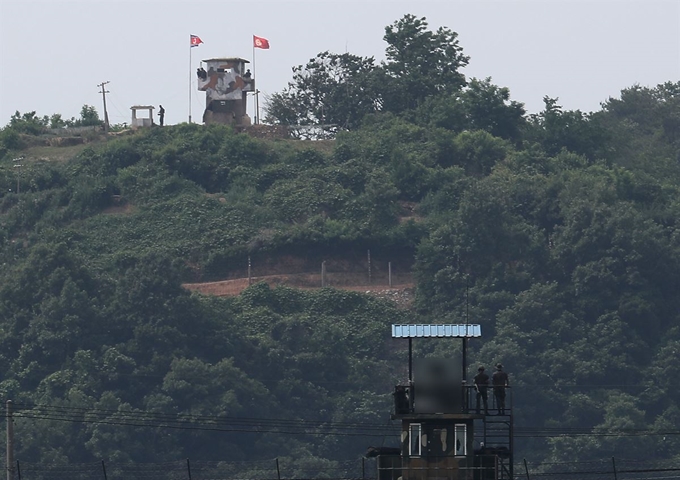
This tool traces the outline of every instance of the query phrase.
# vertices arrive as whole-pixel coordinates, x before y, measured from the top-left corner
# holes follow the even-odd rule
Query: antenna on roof
[[[462,347],[462,377],[463,383],[466,383],[467,377],[467,338],[463,338]],[[469,275],[466,274],[466,303],[465,324],[467,329],[469,323]]]

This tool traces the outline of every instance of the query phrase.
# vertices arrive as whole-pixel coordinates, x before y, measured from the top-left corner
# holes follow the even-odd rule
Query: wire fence
[[[271,286],[282,285],[299,288],[314,288],[331,287],[361,290],[365,288],[401,288],[413,286],[414,280],[410,265],[374,258],[367,252],[366,257],[359,260],[355,258],[340,260],[305,261],[304,259],[295,259],[275,265],[267,263],[260,263],[246,256],[240,268],[231,268],[222,280],[207,282],[184,284],[185,288],[207,294],[222,296],[237,295],[251,284],[265,282]]]
[[[374,479],[376,470],[375,459],[363,459],[344,461],[324,461],[320,464],[315,461],[288,462],[275,459],[248,461],[194,461],[188,460],[160,463],[124,463],[104,461],[89,463],[67,464],[52,464],[17,461],[11,474],[15,480],[283,480],[323,479],[327,480]],[[3,470],[8,471],[3,463]]]
[[[648,459],[637,460],[631,459],[610,458],[601,460],[573,462],[536,463],[528,462],[515,466],[515,479],[582,480],[641,480],[664,479],[680,479],[680,461]]]
[[[52,464],[17,461],[12,473],[15,480],[305,480],[346,480],[375,479],[378,473],[375,458],[343,461],[293,461],[276,459],[245,461],[197,461],[185,460],[162,463],[125,463],[104,461],[73,464]],[[635,480],[680,479],[680,461],[643,459],[639,460],[613,458],[591,461],[567,462],[529,462],[516,464],[514,468],[514,479],[582,480]],[[6,472],[6,465],[0,462],[0,468]]]

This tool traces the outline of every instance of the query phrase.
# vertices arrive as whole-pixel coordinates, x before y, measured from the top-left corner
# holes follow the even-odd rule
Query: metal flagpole
[[[254,119],[254,123],[257,125],[259,122],[259,110],[258,95],[257,82],[258,82],[256,73],[255,56],[255,39],[253,38],[252,50],[253,54],[252,56],[253,60],[253,76],[255,80],[254,103],[254,112],[255,110]]]
[[[190,50],[189,61],[189,110],[188,121],[190,125],[192,122],[192,117],[191,113],[192,113],[191,107],[192,87],[191,83],[192,73],[192,50],[193,46],[191,42],[191,34],[190,37],[190,47],[189,52]]]

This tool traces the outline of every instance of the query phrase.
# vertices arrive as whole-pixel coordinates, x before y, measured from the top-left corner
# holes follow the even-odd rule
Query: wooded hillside
[[[0,133],[0,393],[25,408],[35,403],[50,406],[16,419],[17,457],[32,462],[88,462],[103,458],[144,462],[190,458],[245,460],[279,457],[316,473],[360,456],[369,444],[390,445],[396,440],[387,427],[393,383],[405,378],[403,346],[388,338],[391,322],[461,322],[465,317],[467,296],[470,322],[482,324],[484,340],[472,343],[473,366],[501,361],[512,376],[518,432],[539,431],[517,438],[518,458],[557,461],[622,457],[680,459],[680,386],[676,380],[680,350],[680,83],[628,88],[593,113],[563,110],[556,99],[545,98],[545,110],[530,116],[501,86],[457,74],[467,61],[451,32],[443,31],[433,38],[453,46],[428,76],[443,73],[416,102],[405,101],[418,78],[405,78],[397,48],[385,66],[351,70],[389,79],[391,98],[375,90],[371,98],[384,99],[365,111],[337,113],[351,119],[331,142],[261,140],[218,126],[181,125],[144,130],[88,148],[66,162],[24,159],[19,193],[13,160],[20,153],[31,117],[16,120]],[[370,249],[412,264],[417,284],[416,306],[410,311],[362,294],[328,289],[305,291],[257,284],[232,300],[207,297],[185,291],[182,282],[228,278],[251,255],[272,260],[284,256],[316,259]],[[396,44],[429,31],[414,18],[407,17],[387,28],[386,40]],[[207,431],[225,417],[253,419],[247,427]],[[197,429],[166,428],[176,414],[190,415]],[[277,97],[277,109],[305,91],[298,84]],[[273,122],[313,123],[321,118],[284,117],[271,110]],[[444,343],[418,353],[455,354]],[[357,78],[335,75],[340,88]]]

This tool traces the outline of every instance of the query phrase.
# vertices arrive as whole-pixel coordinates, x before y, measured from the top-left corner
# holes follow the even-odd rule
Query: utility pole
[[[25,158],[23,157],[13,158],[14,165],[12,166],[17,169],[17,195],[19,195],[20,191],[20,177],[21,167],[23,167],[23,164],[17,163],[16,162],[20,162]]]
[[[105,90],[105,85],[110,83],[110,81],[106,81],[99,84],[96,86],[101,88],[100,94],[101,93],[103,97],[104,117],[104,128],[106,133],[108,133],[109,129],[109,121],[106,102],[106,93],[110,93],[109,91]]]
[[[7,423],[6,428],[6,458],[7,480],[14,480],[14,434],[13,427],[12,404],[12,400],[7,400],[6,405],[6,419]]]

